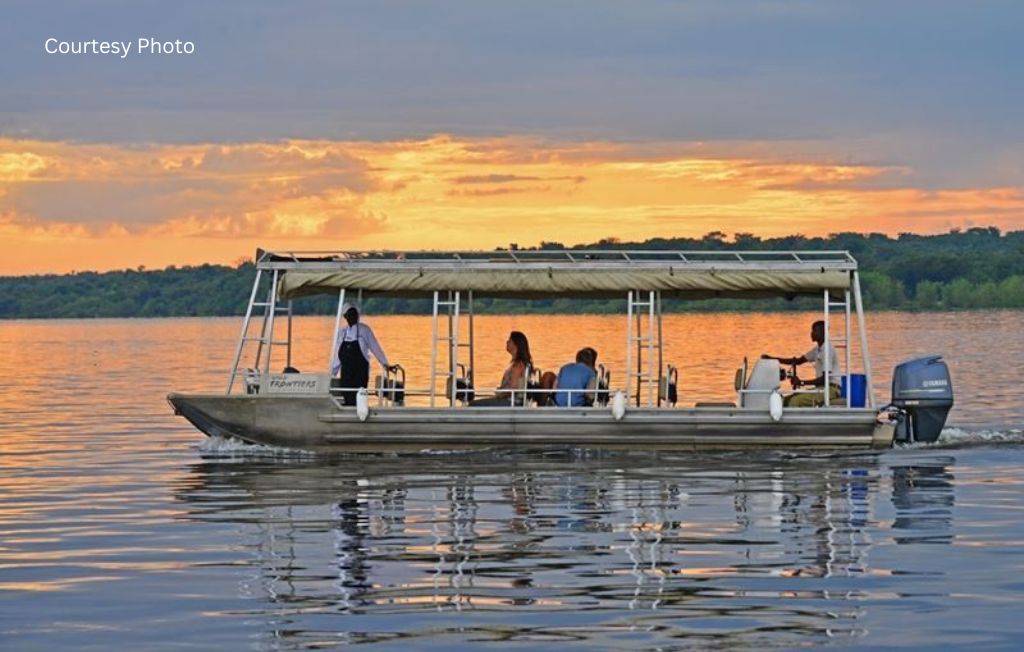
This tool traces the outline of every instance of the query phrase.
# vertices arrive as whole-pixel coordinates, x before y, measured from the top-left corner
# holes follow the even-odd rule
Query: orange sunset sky
[[[256,247],[306,249],[359,248],[490,248],[514,242],[529,246],[544,240],[570,244],[614,237],[625,239],[701,234],[715,230],[765,235],[822,234],[840,231],[937,232],[978,223],[1012,229],[1024,222],[1024,192],[1011,186],[927,191],[900,182],[912,173],[904,168],[716,152],[699,144],[665,143],[634,145],[599,142],[559,143],[524,137],[470,139],[443,135],[419,140],[379,142],[297,140],[263,143],[121,146],[16,140],[0,140],[0,232],[7,246],[0,273],[9,274],[230,262],[252,254]]]
[[[1019,4],[826,2],[795,0],[627,2],[341,2],[305,7],[269,1],[148,3],[127,0],[87,3],[16,2],[0,28],[0,227],[2,275],[236,262],[262,248],[314,250],[476,248],[702,235],[708,232],[825,235],[839,231],[936,233],[973,226],[1024,229],[1024,138],[1019,115],[1024,102],[1024,48],[1017,29],[1024,14]],[[137,36],[189,41],[193,54],[54,54],[43,43],[106,39],[130,42]]]

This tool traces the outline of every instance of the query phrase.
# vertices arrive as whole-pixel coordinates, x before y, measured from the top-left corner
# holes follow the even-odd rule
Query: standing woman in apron
[[[339,331],[336,341],[339,346],[332,367],[332,375],[340,372],[340,386],[346,389],[340,393],[344,405],[355,405],[357,389],[367,387],[369,379],[369,354],[371,353],[383,367],[392,369],[371,328],[360,322],[358,309],[353,306],[346,306],[343,314],[348,326]]]

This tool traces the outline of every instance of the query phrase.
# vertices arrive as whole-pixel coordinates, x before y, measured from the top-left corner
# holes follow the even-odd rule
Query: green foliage
[[[748,233],[735,234],[731,242],[723,232],[712,232],[700,238],[661,238],[631,243],[609,238],[577,249],[717,250],[848,250],[859,260],[865,304],[870,309],[945,310],[1008,308],[1024,308],[1024,230],[1004,234],[992,226],[936,235],[899,234],[895,239],[882,234],[841,233],[811,239],[800,235],[764,239]],[[103,273],[85,272],[67,275],[0,277],[0,318],[148,317],[238,315],[244,312],[255,274],[254,264],[247,263],[234,267],[207,265],[150,271],[139,269]],[[623,313],[624,301],[552,298],[534,301],[479,299],[475,308],[481,313]],[[711,299],[700,301],[666,300],[666,312],[754,310],[797,310],[818,309],[820,301],[772,299],[755,300]],[[366,309],[377,314],[425,314],[431,311],[428,299],[369,298]],[[334,297],[322,296],[298,300],[295,305],[296,314],[332,314],[336,308]],[[561,244],[544,242],[539,248],[558,249]]]

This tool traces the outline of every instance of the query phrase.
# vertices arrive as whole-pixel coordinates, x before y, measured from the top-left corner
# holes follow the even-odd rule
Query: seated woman
[[[511,356],[510,364],[504,373],[497,394],[491,397],[478,399],[469,403],[470,407],[499,407],[512,405],[512,390],[522,390],[525,386],[525,380],[529,367],[533,365],[527,338],[524,334],[518,331],[512,331],[506,343],[506,350]],[[514,402],[520,406],[523,402],[523,395],[518,395]]]

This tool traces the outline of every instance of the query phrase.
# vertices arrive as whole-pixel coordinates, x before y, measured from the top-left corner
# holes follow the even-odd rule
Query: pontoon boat
[[[172,393],[167,397],[174,409],[204,433],[256,443],[315,450],[375,451],[502,447],[583,447],[693,449],[887,447],[897,440],[933,441],[940,433],[953,400],[948,368],[938,356],[909,361],[895,370],[892,402],[879,407],[874,396],[857,261],[846,251],[702,251],[511,250],[487,252],[259,252],[256,259],[256,275],[224,393],[211,394]],[[675,370],[663,357],[662,302],[667,298],[754,297],[818,297],[825,326],[825,346],[840,351],[845,399],[835,400],[821,391],[823,406],[811,408],[784,408],[781,393],[785,372],[776,360],[762,360],[737,372],[735,402],[676,405]],[[566,297],[625,300],[623,343],[628,371],[616,386],[604,372],[604,384],[586,389],[586,406],[547,407],[548,391],[528,384],[506,391],[508,406],[466,407],[474,388],[474,300],[483,297],[543,298]],[[405,380],[385,372],[368,389],[339,387],[326,368],[321,373],[290,373],[292,346],[292,301],[301,297],[326,294],[337,298],[336,333],[346,299],[359,303],[367,296],[432,298],[432,363],[429,378]],[[860,371],[854,372],[851,343],[855,332],[859,339]],[[355,405],[345,405],[341,397],[357,389]],[[246,353],[254,356],[250,367],[242,360]],[[825,387],[833,381],[825,364]]]

